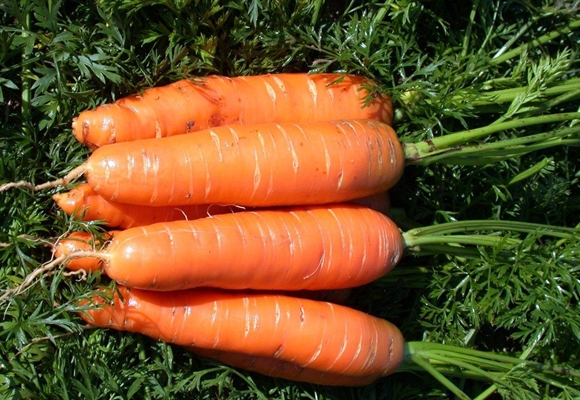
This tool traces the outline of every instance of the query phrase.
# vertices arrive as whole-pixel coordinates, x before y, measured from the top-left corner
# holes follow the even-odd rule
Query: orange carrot
[[[84,183],[67,192],[55,194],[53,198],[59,207],[67,214],[81,216],[83,221],[94,221],[101,220],[109,227],[124,229],[138,226],[149,225],[154,223],[178,220],[191,220],[224,213],[231,213],[242,208],[214,205],[206,205],[155,207],[132,205],[110,201],[97,194],[88,184]]]
[[[340,375],[301,367],[291,362],[282,361],[272,357],[265,357],[255,356],[239,353],[228,352],[211,349],[204,349],[193,347],[186,347],[187,350],[201,357],[211,359],[232,367],[255,372],[272,377],[281,378],[293,381],[305,382],[329,386],[346,386],[350,387],[359,386],[365,386],[370,384],[376,380],[377,376],[369,376],[365,377]]]
[[[214,215],[242,211],[251,208],[230,206],[210,205],[178,206],[158,207],[131,205],[108,200],[97,194],[87,183],[83,183],[69,191],[52,195],[56,203],[66,214],[73,216],[80,216],[83,221],[103,221],[106,226],[122,229],[153,224],[159,222],[167,222],[177,220],[191,220]],[[387,215],[390,211],[390,201],[388,191],[351,201],[357,204],[361,204]]]
[[[141,94],[123,98],[112,104],[103,105],[80,114],[73,122],[74,135],[78,140],[92,148],[111,143],[178,135],[222,125],[241,124],[301,122],[322,121],[340,119],[374,119],[390,124],[394,113],[389,96],[377,95],[365,108],[364,103],[369,93],[364,87],[374,84],[369,79],[352,75],[298,73],[294,74],[276,74],[230,78],[219,76],[210,76],[192,81],[184,80],[162,87],[148,89]]]
[[[58,240],[54,245],[53,252],[56,257],[66,256],[78,252],[89,252],[103,247],[103,244],[96,240],[92,233],[76,231],[63,238]],[[284,295],[314,300],[330,302],[338,304],[345,304],[351,293],[351,288],[345,288],[343,289],[313,290],[285,291],[268,291],[268,293]],[[72,271],[82,270],[89,272],[95,272],[102,269],[103,260],[93,257],[81,257],[68,260],[66,267]],[[119,231],[108,231],[106,235],[109,241],[114,235],[119,233]],[[249,293],[256,292],[252,290],[246,290],[245,292]]]
[[[227,126],[201,131],[195,134],[114,144],[97,149],[86,162],[58,181],[37,186],[36,190],[59,184],[65,184],[84,173],[91,187],[105,198],[123,203],[159,206],[197,204],[216,204],[254,206],[317,204],[347,201],[388,190],[397,182],[402,174],[405,162],[404,152],[394,130],[386,124],[369,120],[341,120],[303,124],[272,124]]]
[[[94,236],[89,232],[80,232],[73,232],[67,236],[58,240],[54,245],[53,252],[56,258],[70,255],[76,252],[85,251],[87,252],[94,251],[102,246],[103,244],[96,240]],[[67,268],[74,271],[81,270],[88,272],[95,272],[101,269],[103,261],[97,258],[91,257],[76,258],[72,257],[67,262]],[[107,236],[111,239],[119,231],[107,231]]]
[[[402,236],[395,224],[384,215],[359,205],[351,204],[335,204],[327,206],[296,207],[225,214],[191,221],[176,221],[129,229],[116,233],[105,249],[99,252],[83,253],[82,257],[93,257],[104,260],[104,272],[112,279],[125,286],[162,291],[208,286],[230,289],[291,290],[317,290],[349,288],[366,284],[384,275],[396,265],[402,256],[403,246]]]
[[[112,304],[99,297],[94,301],[101,306],[87,311],[81,315],[84,320],[94,326],[140,333],[159,340],[178,345],[244,354],[248,356],[266,357],[294,364],[302,368],[350,377],[362,377],[370,380],[393,373],[402,362],[404,353],[404,340],[400,331],[391,323],[350,308],[330,303],[276,295],[251,294],[213,290],[191,290],[164,293],[120,287],[119,292],[114,294]]]

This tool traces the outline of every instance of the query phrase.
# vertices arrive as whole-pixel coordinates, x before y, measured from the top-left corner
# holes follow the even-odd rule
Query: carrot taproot
[[[341,118],[350,119],[374,119],[392,124],[393,110],[389,96],[377,95],[365,106],[365,98],[370,94],[366,87],[374,84],[371,80],[356,75],[295,73],[236,77],[210,76],[193,81],[183,80],[161,87],[151,88],[138,95],[128,96],[113,103],[100,106],[95,109],[82,112],[73,122],[73,131],[76,138],[91,148],[96,148],[106,144],[149,138],[156,138],[187,133],[221,125],[240,124],[304,122],[332,120]]]
[[[97,240],[92,233],[88,232],[75,231],[64,237],[57,240],[54,244],[53,249],[53,253],[56,258],[66,256],[83,251],[88,252],[94,251],[102,247],[104,244]],[[87,272],[95,272],[101,270],[103,261],[101,259],[93,257],[87,257],[79,258],[71,257],[67,262],[66,267],[74,271],[83,270]],[[119,231],[108,231],[105,235],[109,241]]]
[[[108,227],[122,229],[162,222],[178,220],[191,220],[224,213],[230,213],[242,208],[216,205],[198,205],[157,207],[133,205],[108,200],[98,195],[87,183],[83,183],[67,192],[53,195],[53,199],[62,210],[69,215],[80,216],[83,221],[103,221]]]
[[[356,204],[333,204],[322,206],[309,206],[245,211],[233,214],[224,214],[192,221],[175,221],[128,229],[115,234],[102,251],[82,254],[82,256],[102,259],[104,272],[112,279],[125,286],[162,291],[208,286],[230,289],[301,290],[316,290],[348,288],[367,284],[386,274],[399,262],[403,252],[402,236],[397,227],[389,218],[380,213]]]
[[[98,193],[107,199],[130,204],[160,206],[198,204],[218,204],[248,206],[268,206],[330,203],[353,200],[387,190],[397,182],[402,174],[405,162],[404,152],[394,130],[388,125],[373,120],[341,120],[298,124],[294,123],[226,126],[200,131],[195,134],[114,144],[96,149],[86,162],[59,180],[37,186],[35,190],[65,184],[84,174],[90,186]]]
[[[399,329],[387,321],[347,307],[330,303],[278,295],[253,294],[204,289],[169,292],[158,292],[118,287],[116,292],[106,294],[114,298],[112,303],[98,296],[93,300],[99,307],[86,310],[80,315],[86,322],[93,326],[139,333],[172,344],[244,354],[249,356],[266,357],[295,364],[299,367],[343,376],[373,379],[393,373],[402,362],[404,354],[404,339]]]
[[[351,387],[368,385],[374,382],[378,378],[374,376],[349,376],[338,374],[334,374],[309,368],[300,367],[294,363],[280,360],[273,357],[264,357],[210,349],[192,347],[188,346],[186,350],[200,357],[210,359],[235,368],[254,372],[271,377],[280,378],[298,382],[304,382],[328,386],[346,386]]]

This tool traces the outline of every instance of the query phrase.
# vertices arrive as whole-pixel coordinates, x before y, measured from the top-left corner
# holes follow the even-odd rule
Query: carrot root
[[[80,315],[86,322],[94,326],[139,333],[152,338],[177,345],[244,354],[248,356],[266,357],[321,372],[352,377],[376,377],[389,375],[398,369],[404,359],[404,339],[399,329],[387,321],[344,306],[329,303],[277,295],[250,294],[212,289],[179,291],[164,293],[134,289],[130,290],[121,286],[111,293],[114,302],[105,301],[101,296],[94,298],[93,302],[97,307],[85,311]]]

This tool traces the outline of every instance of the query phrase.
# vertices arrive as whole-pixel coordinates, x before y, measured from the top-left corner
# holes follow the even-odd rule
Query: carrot
[[[405,161],[403,150],[394,130],[386,124],[369,120],[342,120],[300,124],[272,124],[227,126],[201,131],[195,134],[114,144],[97,149],[86,162],[60,180],[37,186],[35,190],[68,183],[83,173],[92,189],[107,199],[130,204],[159,206],[201,204],[216,204],[254,206],[317,204],[347,201],[387,190],[397,182],[402,174]]]
[[[156,207],[132,205],[110,201],[97,194],[88,184],[84,183],[67,192],[55,194],[53,198],[57,204],[66,214],[80,216],[83,221],[104,221],[107,226],[122,229],[162,222],[178,220],[191,220],[224,213],[231,213],[240,208],[215,205],[205,205]]]
[[[241,124],[303,122],[322,121],[338,119],[375,119],[391,124],[393,113],[392,105],[389,96],[376,95],[365,108],[364,102],[369,93],[364,87],[374,84],[370,80],[355,75],[298,73],[294,74],[274,74],[231,78],[219,76],[210,76],[193,81],[182,80],[166,86],[148,89],[141,94],[127,97],[82,113],[73,122],[73,131],[76,138],[91,148],[118,142],[178,135],[222,125]]]
[[[99,297],[93,300],[102,307],[85,311],[81,316],[86,322],[94,326],[140,333],[172,344],[244,354],[249,356],[266,357],[294,364],[301,368],[350,377],[361,377],[371,380],[393,373],[402,362],[404,354],[404,339],[399,329],[389,322],[350,308],[330,303],[277,295],[252,294],[204,289],[162,293],[121,287],[114,295],[112,304]]]
[[[92,233],[76,231],[63,238],[58,240],[54,245],[53,250],[54,255],[58,258],[81,252],[90,252],[102,247],[105,245],[94,238]],[[268,292],[274,294],[279,294],[314,300],[331,302],[338,304],[345,304],[351,293],[351,288],[345,288],[343,289],[337,289],[319,290],[279,291],[269,290]],[[101,259],[93,257],[85,257],[77,258],[71,257],[67,262],[66,267],[74,271],[83,270],[87,272],[95,272],[101,270],[103,261]],[[119,231],[110,231],[106,232],[107,241],[112,239],[114,235],[119,233]],[[246,290],[250,294],[253,290]]]
[[[384,215],[359,205],[351,204],[334,204],[327,206],[295,207],[224,214],[192,221],[176,221],[129,229],[116,233],[102,252],[79,252],[79,257],[92,257],[103,260],[104,272],[112,279],[125,286],[163,291],[208,286],[229,289],[300,290],[340,289],[363,285],[383,276],[397,264],[403,253],[402,236],[395,224]]]
[[[102,221],[108,227],[122,229],[153,224],[159,222],[167,222],[177,220],[191,220],[221,214],[242,211],[251,208],[230,206],[210,205],[177,206],[159,207],[131,205],[108,200],[98,194],[86,183],[82,183],[69,191],[53,195],[53,199],[60,208],[67,214],[73,216],[80,216],[82,221]],[[388,191],[351,201],[357,204],[361,204],[387,215],[390,211],[390,201]]]
[[[103,245],[89,232],[73,232],[67,236],[56,241],[53,248],[53,253],[57,258],[66,256],[83,251],[88,252],[93,251]],[[95,272],[101,270],[103,261],[100,259],[92,257],[77,258],[73,257],[67,261],[67,268],[74,271],[81,270],[88,272]],[[111,239],[119,231],[107,231],[107,236]]]
[[[358,376],[348,376],[320,371],[309,368],[304,368],[297,365],[295,363],[279,360],[273,357],[263,357],[250,355],[239,353],[228,352],[211,349],[204,349],[193,347],[186,347],[187,350],[201,357],[214,360],[229,366],[258,373],[272,377],[281,378],[293,381],[305,382],[329,386],[365,386],[374,382],[377,378],[373,376],[362,377]]]

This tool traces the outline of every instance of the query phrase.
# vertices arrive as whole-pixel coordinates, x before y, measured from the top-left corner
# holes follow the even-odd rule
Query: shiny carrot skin
[[[304,382],[328,386],[346,386],[350,387],[359,386],[365,386],[374,382],[378,378],[375,376],[349,376],[337,374],[333,374],[308,368],[301,367],[293,363],[280,360],[273,357],[265,357],[255,356],[239,353],[228,352],[211,349],[203,349],[192,347],[186,347],[187,350],[201,357],[211,359],[232,367],[255,372],[272,377],[281,378],[293,381]]]
[[[135,332],[172,344],[244,354],[251,356],[266,357],[292,363],[300,367],[329,373],[355,377],[378,377],[387,375],[395,371],[403,360],[404,339],[400,331],[391,323],[350,308],[330,303],[275,295],[251,294],[213,290],[191,290],[164,293],[120,287],[111,304],[99,297],[94,300],[103,306],[80,315],[92,326]]]
[[[176,221],[129,229],[116,233],[103,252],[95,253],[95,257],[104,259],[104,271],[113,280],[130,287],[166,291],[206,286],[229,289],[294,290],[318,290],[347,288],[363,285],[382,277],[398,263],[403,253],[403,240],[398,228],[387,216],[359,205],[347,204],[295,207],[224,214],[192,221]]]
[[[53,199],[60,208],[67,214],[81,216],[83,221],[92,221],[101,220],[109,227],[122,229],[162,222],[178,220],[191,220],[224,213],[230,213],[240,209],[235,207],[212,205],[200,205],[155,207],[126,204],[108,200],[98,195],[88,184],[84,183],[67,192],[53,195]]]
[[[353,75],[296,73],[236,77],[210,76],[193,81],[183,80],[161,87],[151,88],[138,95],[134,95],[81,113],[73,122],[73,131],[76,138],[91,148],[96,148],[106,144],[149,138],[156,138],[183,134],[222,125],[242,124],[326,121],[342,118],[351,119],[373,119],[392,124],[393,109],[390,99],[387,95],[377,95],[364,107],[365,99],[369,93],[364,87],[374,83],[366,78]]]
[[[59,239],[54,245],[53,252],[55,257],[59,257],[69,255],[75,252],[95,250],[104,246],[103,243],[98,242],[91,233],[76,231],[63,238]],[[282,291],[268,290],[267,293],[283,295],[342,304],[346,303],[352,291],[350,287],[342,289],[314,290],[304,290],[292,291],[288,290]],[[66,267],[72,271],[82,270],[89,272],[95,272],[102,269],[103,260],[92,257],[83,257],[81,258],[73,258],[67,261]],[[120,231],[108,231],[106,234],[107,238],[104,240],[110,240]],[[257,292],[253,290],[244,291],[248,293]]]
[[[333,203],[352,200],[388,190],[401,178],[405,162],[404,152],[394,130],[388,125],[369,120],[342,120],[326,122],[224,126],[198,132],[194,135],[187,135],[114,144],[97,149],[86,162],[75,170],[73,174],[84,174],[90,186],[105,198],[123,203],[160,206],[199,204],[213,204],[251,206],[268,206]]]

